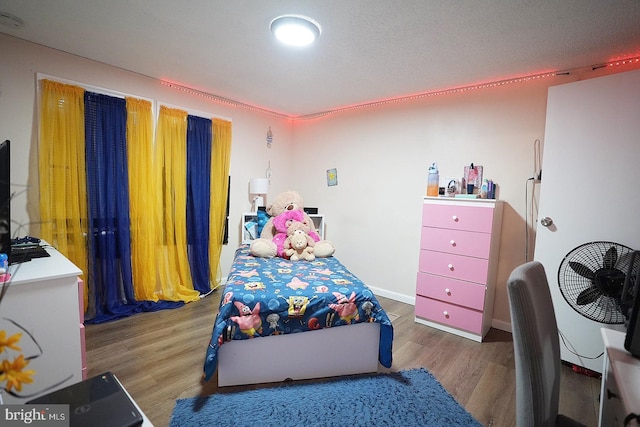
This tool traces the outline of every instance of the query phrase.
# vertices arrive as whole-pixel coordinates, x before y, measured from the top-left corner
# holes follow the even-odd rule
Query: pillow
[[[267,212],[262,210],[258,210],[257,213],[257,236],[260,237],[263,228],[266,224],[270,218],[270,216]]]

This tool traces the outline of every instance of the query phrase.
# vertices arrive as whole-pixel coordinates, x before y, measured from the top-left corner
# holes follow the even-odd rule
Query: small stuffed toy
[[[284,253],[290,260],[294,261],[303,260],[312,261],[315,259],[314,250],[315,242],[311,237],[306,230],[309,227],[301,222],[294,221],[290,223],[287,229],[287,237],[284,243]]]
[[[271,217],[264,226],[261,233],[260,238],[256,239],[251,243],[250,252],[253,256],[267,258],[277,256],[279,252],[279,248],[277,244],[272,241],[277,233],[286,233],[286,230],[277,230],[274,224],[274,219],[279,215],[286,211],[300,211],[303,215],[304,220],[309,224],[313,224],[311,218],[303,211],[304,205],[302,197],[295,191],[286,191],[278,195],[272,204],[268,206],[266,211]],[[333,255],[335,251],[334,245],[329,240],[321,240],[319,236],[312,226],[308,234],[313,238],[316,243],[314,247],[314,255],[319,258],[328,257]],[[282,238],[282,244],[286,238],[286,235]]]

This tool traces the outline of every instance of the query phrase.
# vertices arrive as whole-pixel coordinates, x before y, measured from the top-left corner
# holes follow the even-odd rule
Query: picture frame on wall
[[[330,186],[336,186],[338,183],[337,175],[337,171],[336,167],[331,169],[327,170],[327,185]]]

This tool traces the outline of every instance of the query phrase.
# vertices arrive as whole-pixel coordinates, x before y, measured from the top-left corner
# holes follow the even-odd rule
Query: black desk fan
[[[628,272],[637,271],[639,259],[632,261],[633,249],[617,243],[602,241],[594,241],[579,246],[570,251],[561,262],[558,272],[558,284],[564,298],[573,309],[583,316],[598,322],[608,324],[624,324],[627,316],[627,311],[622,300],[623,288]]]

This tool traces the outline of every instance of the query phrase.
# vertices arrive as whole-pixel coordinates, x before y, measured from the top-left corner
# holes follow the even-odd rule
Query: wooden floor
[[[203,361],[219,302],[219,293],[214,293],[201,301],[188,304],[178,309],[139,314],[128,318],[99,325],[86,325],[86,343],[89,377],[109,370],[115,373],[154,425],[160,427],[168,425],[176,399],[256,388],[256,386],[228,387],[217,390],[215,376],[208,384],[201,381]],[[515,382],[514,359],[511,334],[495,329],[490,330],[484,342],[479,343],[415,323],[412,306],[384,298],[378,299],[393,320],[394,330],[393,365],[390,371],[421,367],[428,369],[461,405],[462,405],[484,426],[515,426]],[[562,368],[560,412],[572,417],[589,426],[597,426],[600,380],[573,372],[568,366]]]

